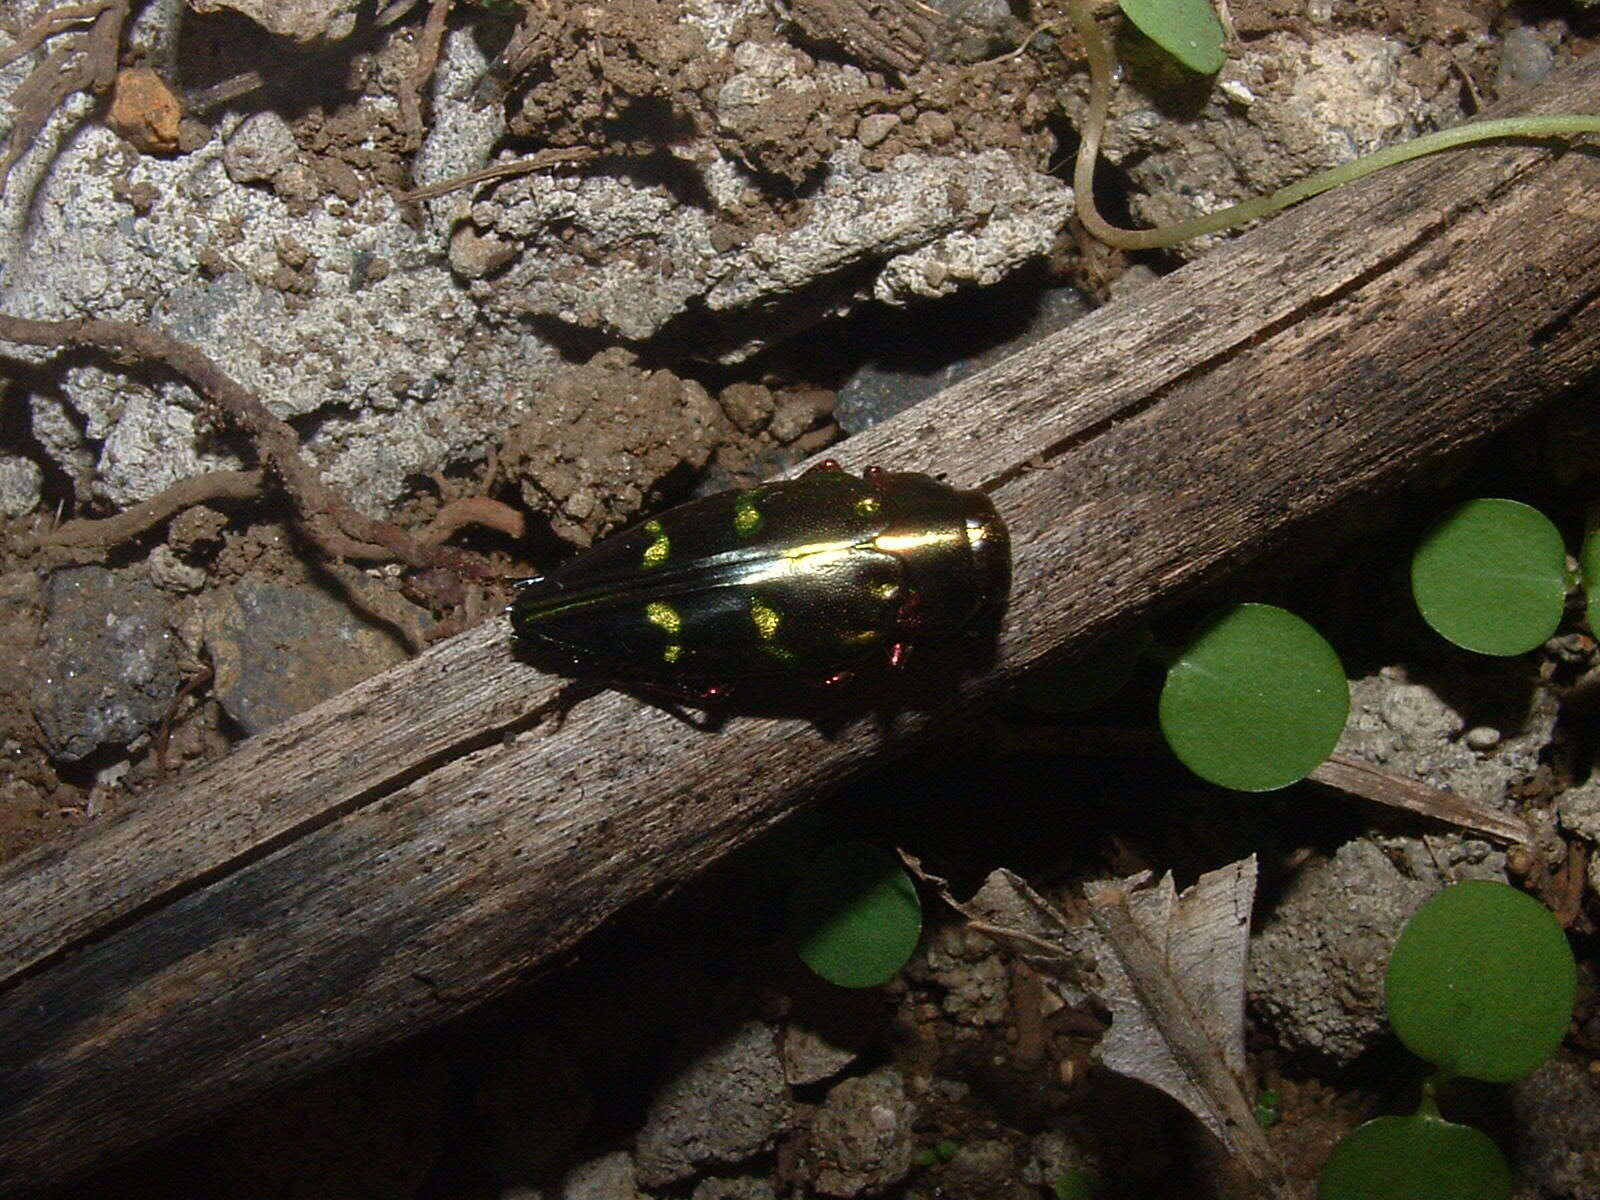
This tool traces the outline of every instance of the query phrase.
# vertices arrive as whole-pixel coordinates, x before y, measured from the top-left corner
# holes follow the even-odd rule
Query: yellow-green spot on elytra
[[[858,515],[869,517],[878,514],[881,509],[881,502],[876,496],[868,495],[856,500],[854,507]]]
[[[893,600],[899,592],[899,586],[894,582],[883,582],[873,586],[871,590],[875,597],[883,601]]]
[[[873,629],[863,629],[865,630],[842,632],[839,637],[841,643],[849,645],[865,645],[877,640],[881,637],[881,631]]]
[[[760,637],[768,642],[776,636],[780,623],[780,617],[776,610],[760,598],[753,596],[750,603],[751,618]]]
[[[658,627],[674,638],[681,632],[682,625],[681,616],[675,607],[668,603],[660,601],[654,601],[646,605],[646,616],[650,623]]]
[[[736,501],[734,513],[734,526],[737,533],[742,536],[749,536],[757,531],[763,523],[762,514],[747,494]]]
[[[667,664],[675,663],[682,657],[683,647],[681,644],[673,643],[666,646],[663,651],[662,658]]]
[[[643,552],[641,564],[645,568],[653,568],[664,564],[670,555],[671,543],[660,521],[652,520],[644,526],[645,531],[652,536],[652,540]]]

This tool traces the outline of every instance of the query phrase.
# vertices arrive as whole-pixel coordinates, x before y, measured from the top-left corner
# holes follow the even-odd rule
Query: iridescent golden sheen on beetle
[[[679,692],[713,695],[749,679],[827,683],[901,664],[913,645],[959,633],[1003,605],[1010,581],[1009,537],[987,496],[950,487],[923,473],[867,470],[858,478],[830,460],[799,477],[692,501],[598,544],[544,576],[522,582],[509,610],[515,636],[532,653],[574,675],[661,685]]]

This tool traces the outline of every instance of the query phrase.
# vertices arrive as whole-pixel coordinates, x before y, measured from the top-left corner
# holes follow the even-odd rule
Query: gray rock
[[[729,1178],[714,1178],[701,1181],[692,1194],[692,1200],[776,1200],[776,1191],[770,1179],[757,1177],[742,1176]]]
[[[508,182],[472,208],[473,224],[519,246],[519,258],[492,281],[475,281],[470,288],[486,309],[510,320],[541,316],[631,340],[644,340],[697,307],[724,323],[733,344],[707,347],[707,354],[735,362],[793,332],[793,325],[767,319],[758,330],[743,330],[743,317],[796,305],[798,297],[835,288],[847,271],[879,267],[871,294],[895,306],[992,281],[1046,253],[1072,208],[1072,189],[997,149],[974,155],[903,154],[882,172],[864,167],[857,143],[844,143],[830,159],[825,182],[794,227],[758,234],[732,247],[717,241],[714,217],[667,188],[599,174],[581,178],[533,176]],[[738,208],[745,184],[734,166],[718,159],[702,170],[707,192],[725,207]]]
[[[286,121],[276,112],[268,110],[253,114],[244,120],[227,141],[223,153],[223,162],[230,178],[239,183],[269,181],[281,170],[294,160],[298,150],[297,143]]]
[[[1336,751],[1415,778],[1433,786],[1502,808],[1510,806],[1506,795],[1512,784],[1531,777],[1539,768],[1539,756],[1552,734],[1557,710],[1554,694],[1542,686],[1535,692],[1533,706],[1520,728],[1504,729],[1492,756],[1484,757],[1462,734],[1483,722],[1446,704],[1432,688],[1409,680],[1403,668],[1392,667],[1351,683],[1351,714]],[[1496,691],[1494,676],[1467,681],[1482,691]],[[1505,686],[1516,686],[1515,680],[1507,680]]]
[[[0,453],[0,514],[13,518],[21,517],[33,511],[39,504],[42,492],[42,473],[38,465],[29,459],[17,455]]]
[[[761,1022],[748,1022],[690,1063],[659,1091],[637,1137],[635,1154],[638,1182],[651,1189],[687,1178],[707,1165],[732,1165],[770,1148],[791,1117],[790,1103],[771,1029]]]
[[[1381,714],[1389,726],[1402,737],[1414,743],[1447,741],[1463,731],[1464,721],[1460,714],[1446,704],[1431,688],[1421,684],[1397,683],[1387,688],[1381,700]]]
[[[835,419],[848,434],[862,431],[989,366],[1091,312],[1087,299],[1075,289],[1063,286],[1043,293],[1032,316],[1018,333],[981,352],[929,371],[913,371],[868,364],[855,371],[840,389],[834,412]]]
[[[925,934],[922,944],[905,969],[911,979],[931,984],[944,992],[941,1008],[951,1020],[968,1025],[996,1024],[1006,1019],[1010,1010],[1010,975],[1004,958],[992,940],[960,923],[942,922],[933,925]]]
[[[45,650],[32,708],[52,758],[76,762],[103,745],[126,744],[162,721],[180,685],[176,642],[168,624],[168,603],[150,584],[130,570],[112,571],[95,566],[57,571],[46,588]]]
[[[1554,806],[1561,828],[1594,844],[1600,844],[1600,780],[1592,776],[1584,784],[1571,788],[1558,797]]]
[[[865,147],[869,148],[884,140],[901,122],[901,118],[895,113],[874,113],[863,117],[858,124],[855,137]]]
[[[1405,921],[1441,884],[1406,877],[1375,844],[1365,840],[1347,843],[1329,860],[1306,867],[1292,883],[1250,946],[1248,990],[1254,1007],[1290,1051],[1308,1051],[1334,1063],[1347,1064],[1385,1037],[1383,980],[1391,947]]]
[[[361,622],[344,602],[311,586],[293,587],[247,579],[212,596],[206,620],[206,640],[216,672],[212,689],[226,712],[248,735],[260,732],[406,658],[405,650],[388,633]]]
[[[1518,25],[1507,31],[1501,44],[1501,55],[1497,80],[1502,90],[1510,90],[1535,84],[1549,74],[1555,63],[1555,53],[1536,26]]]
[[[930,6],[944,17],[931,50],[932,56],[944,62],[979,62],[1014,48],[1020,41],[1025,28],[1005,0],[933,0]]]
[[[1467,730],[1464,736],[1464,740],[1467,746],[1474,751],[1485,752],[1492,750],[1500,743],[1502,736],[1501,731],[1492,726],[1480,725]]]
[[[825,1196],[846,1197],[876,1194],[904,1179],[911,1171],[914,1156],[913,1131],[916,1109],[906,1094],[902,1075],[892,1067],[883,1067],[866,1076],[844,1080],[832,1088],[817,1112],[812,1125],[810,1152],[816,1165],[816,1186]]]
[[[561,362],[548,345],[525,328],[478,329],[476,306],[453,279],[431,230],[410,229],[387,191],[376,188],[351,201],[329,199],[313,178],[294,206],[276,193],[300,164],[293,160],[273,176],[273,190],[234,182],[224,158],[237,128],[225,117],[219,138],[180,158],[141,157],[114,171],[105,164],[123,162],[115,134],[91,123],[62,148],[23,214],[0,205],[16,230],[11,252],[0,254],[0,308],[23,315],[54,319],[84,312],[153,325],[196,345],[281,417],[319,416],[307,446],[331,481],[359,505],[378,509],[403,495],[415,476],[477,458]],[[239,464],[196,435],[197,397],[183,383],[164,378],[156,385],[98,362],[72,364],[62,375],[63,389],[42,389],[31,396],[33,434],[82,495],[125,506],[147,499],[180,477]],[[281,287],[282,247],[292,242],[305,252],[292,295]],[[147,187],[157,200],[145,211],[131,212],[120,196],[130,187]],[[33,348],[20,354],[42,363],[52,352]],[[378,259],[388,267],[381,275],[368,269]]]
[[[1590,1200],[1600,1193],[1600,1143],[1595,1134],[1600,1128],[1600,1096],[1581,1068],[1564,1060],[1553,1060],[1510,1087],[1518,1137],[1514,1174],[1516,1200]]]
[[[787,1080],[794,1085],[815,1083],[836,1075],[856,1060],[860,1052],[854,1047],[837,1044],[822,1031],[791,1021],[785,1029],[782,1041],[782,1054]]]
[[[616,1151],[584,1163],[567,1172],[556,1186],[548,1192],[548,1200],[639,1200],[640,1194],[636,1185],[632,1157],[625,1151]]]
[[[731,50],[743,39],[742,30],[750,24],[769,17],[771,12],[768,0],[684,0],[681,19],[685,24],[695,27],[705,39],[707,49],[720,54]]]
[[[505,132],[506,121],[504,105],[474,103],[474,94],[490,64],[479,45],[477,32],[470,23],[447,32],[432,87],[433,115],[413,165],[413,176],[418,186],[429,186],[486,167],[495,146]],[[473,188],[464,188],[427,201],[433,231],[440,245],[448,241],[453,224],[470,210]]]
[[[202,13],[230,9],[250,18],[271,32],[301,43],[310,43],[340,40],[354,31],[359,10],[365,0],[189,0],[190,7]]]

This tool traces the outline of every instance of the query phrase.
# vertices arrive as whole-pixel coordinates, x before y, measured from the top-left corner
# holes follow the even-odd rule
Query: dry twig
[[[1502,811],[1468,797],[1453,794],[1349,756],[1335,754],[1314,770],[1309,778],[1330,787],[1392,807],[1419,814],[1478,833],[1495,841],[1513,845],[1532,841],[1532,831],[1519,815]]]
[[[14,60],[75,25],[87,22],[89,28],[58,45],[20,84],[11,97],[15,115],[0,166],[0,193],[4,189],[13,166],[34,143],[52,113],[65,98],[79,91],[103,92],[115,78],[122,28],[128,14],[130,0],[96,0],[90,3],[61,6],[44,13],[0,55],[0,66]]]
[[[397,196],[397,202],[406,203],[435,198],[477,183],[531,173],[551,166],[589,161],[598,157],[598,151],[583,147],[549,148],[522,159],[493,165],[479,170],[450,178]]]

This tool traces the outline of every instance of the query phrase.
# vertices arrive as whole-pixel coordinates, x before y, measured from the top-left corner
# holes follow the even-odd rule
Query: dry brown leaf
[[[1257,868],[1253,856],[1209,873],[1179,896],[1170,874],[1153,884],[1149,873],[1086,887],[1090,920],[1074,924],[1009,871],[994,871],[974,899],[961,907],[979,929],[1003,941],[1036,967],[1071,1005],[1090,997],[1112,1012],[1112,1025],[1095,1052],[1104,1067],[1158,1088],[1178,1101],[1215,1135],[1261,1196],[1286,1197],[1294,1194],[1283,1167],[1257,1124],[1243,1081],[1244,971]]]

